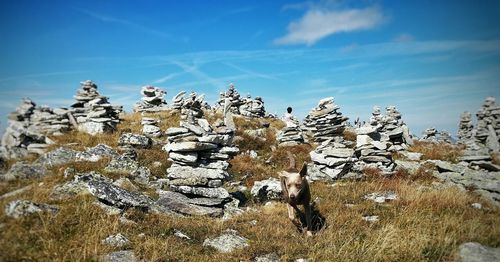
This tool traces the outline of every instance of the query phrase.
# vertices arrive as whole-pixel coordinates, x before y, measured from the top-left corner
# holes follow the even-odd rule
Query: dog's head
[[[308,164],[304,163],[299,173],[293,172],[283,171],[279,172],[279,174],[281,181],[283,193],[285,194],[285,197],[293,201],[297,199],[303,191],[306,186],[307,188],[307,182],[306,178],[307,172],[307,165]]]

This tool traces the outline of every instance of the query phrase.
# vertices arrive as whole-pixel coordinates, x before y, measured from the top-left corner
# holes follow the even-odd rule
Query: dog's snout
[[[291,199],[295,199],[296,197],[296,195],[292,194],[290,196]]]

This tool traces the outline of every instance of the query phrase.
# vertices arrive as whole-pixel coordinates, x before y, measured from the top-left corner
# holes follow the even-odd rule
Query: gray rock
[[[216,188],[199,187],[183,186],[178,186],[170,185],[170,188],[174,191],[179,192],[184,194],[188,194],[200,196],[210,198],[229,198],[230,196],[226,189],[220,187]]]
[[[482,205],[479,203],[473,203],[470,205],[474,208],[478,209],[482,209]]]
[[[427,162],[433,163],[437,168],[439,172],[452,172],[463,173],[465,170],[467,168],[461,165],[453,164],[452,163],[440,160],[428,160]]]
[[[74,150],[61,147],[53,151],[47,153],[40,157],[36,162],[46,166],[51,167],[58,165],[66,164],[67,163],[75,160],[78,153],[79,152]]]
[[[458,255],[459,261],[466,262],[487,262],[500,261],[500,248],[487,247],[475,242],[470,242],[459,245]]]
[[[119,144],[123,146],[124,145],[129,145],[133,147],[144,148],[148,148],[152,145],[152,141],[149,137],[142,135],[134,134],[130,133],[126,133],[126,134],[121,135],[119,139]]]
[[[4,175],[0,175],[0,180],[7,180],[7,181],[19,179],[26,179],[39,178],[44,176],[48,174],[47,169],[41,164],[36,164],[38,163],[31,164],[23,162],[16,162]]]
[[[248,243],[248,239],[239,235],[237,231],[228,229],[221,235],[217,237],[213,238],[208,238],[203,242],[203,246],[207,246],[213,248],[222,253],[229,253],[237,249],[242,249],[249,246]]]
[[[449,183],[452,183],[461,187],[467,188],[471,188],[481,195],[487,199],[491,200],[498,205],[500,202],[500,172],[488,172],[465,169],[464,173],[450,172],[434,172],[433,175],[434,176]]]
[[[379,216],[374,215],[371,215],[367,216],[363,216],[362,219],[368,222],[375,222],[379,221]]]
[[[126,173],[128,173],[136,171],[139,167],[139,166],[138,162],[127,158],[119,157],[121,158],[114,159],[106,166],[105,170],[109,172]]]
[[[364,196],[365,199],[371,200],[377,203],[383,203],[391,200],[395,200],[399,198],[395,192],[387,191],[389,192],[379,192],[371,193],[367,195]]]
[[[170,143],[165,146],[164,150],[168,152],[191,152],[207,150],[213,149],[217,148],[217,145],[215,144],[203,142],[173,142],[175,143]]]
[[[107,157],[114,158],[119,156],[117,152],[109,146],[104,144],[99,144],[94,147],[90,148],[83,152],[78,152],[76,155],[76,159],[79,160],[94,162],[98,161],[104,157]]]
[[[255,181],[255,182],[251,190],[251,195],[257,200],[261,202],[265,202],[271,200],[277,200],[281,199],[282,194],[282,190],[280,180],[279,180],[275,178],[268,178],[270,179],[259,181]]]
[[[110,253],[106,255],[105,255],[101,258],[103,262],[134,262],[138,261],[133,251],[126,250],[128,251],[118,251]]]
[[[21,194],[32,189],[32,186],[30,185],[23,187],[19,189],[6,193],[0,196],[0,199],[3,199],[14,196]]]
[[[176,229],[174,229],[174,236],[175,236],[181,239],[191,240],[191,237],[190,237],[181,231]]]
[[[200,206],[198,201],[191,201],[191,199],[184,195],[176,192],[165,191],[161,193],[159,198],[156,202],[156,204],[177,213],[194,216],[204,216],[219,217],[223,215],[222,208],[204,206]]]
[[[130,244],[130,242],[125,236],[120,233],[117,234],[108,236],[105,240],[100,241],[104,244],[114,247],[122,247]]]
[[[87,182],[90,193],[96,197],[101,201],[107,204],[121,208],[128,208],[133,207],[148,210],[154,202],[148,197],[140,193],[132,192],[129,191],[107,182],[96,180],[91,180]]]
[[[59,208],[55,206],[45,204],[37,203],[25,200],[16,200],[7,204],[5,208],[5,213],[6,215],[14,218],[18,218],[29,215],[35,213],[43,212],[47,212],[55,214],[59,211]]]

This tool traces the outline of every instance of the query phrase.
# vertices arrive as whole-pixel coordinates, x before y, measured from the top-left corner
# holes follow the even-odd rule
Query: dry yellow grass
[[[433,143],[429,142],[415,141],[413,146],[409,147],[409,151],[414,152],[422,153],[422,159],[426,160],[427,159],[431,159],[449,161],[454,163],[458,162],[463,153],[463,149],[458,146],[453,145],[445,143]]]
[[[53,186],[72,179],[63,177],[65,167],[72,167],[79,171],[102,170],[109,160],[105,159],[96,163],[82,162],[70,163],[51,169],[51,175],[40,179],[5,182],[0,183],[0,194],[29,185],[33,186],[32,190],[13,197],[0,199],[0,248],[0,261],[34,260],[39,261],[95,261],[102,255],[118,249],[101,244],[101,240],[112,234],[123,233],[132,243],[126,248],[133,250],[138,257],[145,261],[252,261],[258,255],[275,252],[281,257],[281,261],[292,261],[299,258],[308,258],[315,261],[452,261],[457,248],[462,242],[475,241],[494,247],[500,246],[500,209],[472,194],[462,192],[455,188],[435,189],[427,185],[433,180],[428,167],[422,167],[414,174],[401,173],[389,179],[375,175],[362,182],[340,182],[334,186],[316,182],[311,185],[313,199],[318,198],[317,208],[326,219],[328,225],[310,239],[301,233],[288,221],[285,204],[279,202],[269,206],[249,202],[256,211],[250,211],[226,221],[200,217],[173,218],[165,215],[146,214],[136,210],[127,210],[124,215],[136,224],[124,224],[119,221],[119,216],[108,216],[93,204],[96,198],[89,196],[78,196],[62,200],[54,200],[50,198]],[[249,174],[244,182],[250,186],[253,181],[277,176],[275,172],[288,166],[287,150],[295,154],[297,167],[309,158],[310,145],[302,145],[297,147],[279,148],[272,152],[266,148],[256,148],[262,155],[273,156],[274,162],[269,165],[265,164],[265,158],[252,159],[245,155],[239,155],[231,161],[231,170],[237,178]],[[5,216],[3,207],[14,199],[25,199],[37,202],[58,205],[61,210],[57,215],[38,214],[16,220]],[[227,229],[235,229],[250,240],[250,247],[227,254],[220,254],[201,245],[207,237],[215,237]],[[138,150],[140,164],[152,168],[155,161],[161,162],[163,167],[152,170],[155,175],[161,176],[169,164],[165,153],[158,146],[151,149]],[[400,199],[380,205],[364,199],[364,195],[378,191],[395,191]],[[97,142],[76,133],[74,138],[60,139],[60,143],[79,142],[82,147],[94,146]],[[189,240],[178,239],[173,234],[174,229],[181,230],[193,239]],[[361,220],[364,215],[378,215],[381,221],[372,223]],[[130,115],[125,121],[131,130],[135,130],[136,115]],[[474,209],[469,205],[477,201],[483,205],[483,209]],[[249,128],[260,124],[244,123]],[[117,178],[121,174],[105,174]],[[114,141],[105,141],[108,145]]]

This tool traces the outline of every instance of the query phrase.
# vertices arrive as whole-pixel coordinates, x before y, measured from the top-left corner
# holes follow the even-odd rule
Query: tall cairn
[[[472,115],[470,112],[466,111],[461,114],[460,119],[458,131],[458,143],[463,145],[467,145],[467,144],[472,142],[473,136],[473,131],[474,127],[472,121]]]
[[[339,111],[339,107],[335,105],[333,97],[329,97],[319,101],[317,107],[313,109],[304,121],[305,127],[312,133],[315,141],[322,143],[313,151],[309,153],[312,161],[308,167],[310,179],[315,180],[331,181],[340,178],[349,172],[355,159],[354,156],[354,151],[351,147],[353,142],[343,140],[343,132],[348,118],[343,116]]]
[[[358,160],[353,167],[353,171],[362,172],[368,168],[376,169],[382,172],[382,174],[387,175],[392,174],[396,166],[392,158],[392,154],[389,149],[392,144],[389,140],[385,139],[383,134],[379,132],[380,130],[380,126],[366,125],[356,129],[357,136],[355,153]]]
[[[224,204],[231,200],[227,190],[222,187],[224,182],[229,178],[228,169],[229,163],[226,161],[239,152],[238,148],[233,146],[232,142],[235,130],[224,126],[218,128],[214,130],[205,118],[202,109],[203,99],[193,94],[188,98],[184,98],[181,113],[180,127],[170,128],[166,132],[168,142],[163,149],[169,153],[169,158],[173,163],[171,167],[166,170],[170,189],[189,198],[189,203],[197,206],[197,209],[186,209],[178,211],[190,215],[199,215],[222,216]]]
[[[479,144],[486,146],[490,152],[499,152],[500,148],[500,105],[496,105],[495,97],[487,97],[484,102],[482,106],[476,115],[477,117],[477,124],[476,128],[475,137]]]
[[[326,97],[328,98],[321,99],[318,104],[309,114],[304,120],[304,129],[310,131],[313,135],[315,142],[321,142],[331,140],[342,135],[345,128],[345,122],[349,119],[339,112],[339,106],[335,105],[333,97]]]
[[[283,129],[278,132],[277,137],[278,145],[281,146],[293,146],[306,143],[305,142],[304,135],[299,125],[299,121],[297,119],[293,118],[294,119],[288,118],[284,118],[283,121],[284,121],[286,125]]]
[[[141,88],[141,93],[143,96],[141,100],[135,104],[134,109],[135,112],[157,112],[169,110],[166,102],[164,98],[167,92],[159,88],[152,86],[145,86]]]
[[[79,83],[82,85],[74,97],[76,101],[71,107],[71,113],[80,131],[93,135],[101,133],[115,131],[116,127],[119,122],[119,115],[123,110],[122,106],[114,106],[109,103],[107,97],[101,96],[97,90],[97,85],[90,80]]]
[[[263,99],[260,97],[251,98],[248,94],[246,98],[242,98],[236,89],[233,84],[230,84],[227,92],[222,92],[219,94],[219,98],[214,107],[215,109],[219,110],[223,109],[223,108],[226,103],[226,99],[229,99],[230,105],[229,109],[232,114],[244,116],[254,118],[269,117],[266,113]]]
[[[408,127],[402,120],[401,114],[395,106],[390,106],[386,107],[386,114],[384,115],[381,114],[380,107],[376,106],[373,109],[372,116],[369,121],[371,126],[378,126],[376,128],[381,135],[380,141],[388,142],[388,150],[392,152],[397,151],[405,150],[414,143],[410,136]]]

